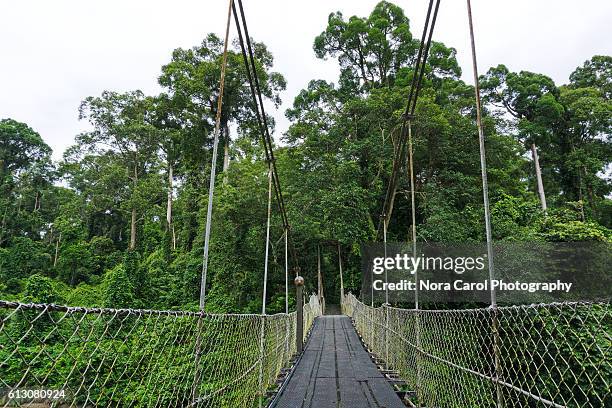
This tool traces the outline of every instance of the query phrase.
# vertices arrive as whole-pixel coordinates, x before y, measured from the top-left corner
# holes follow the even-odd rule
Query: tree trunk
[[[0,247],[4,241],[4,232],[6,229],[6,218],[9,205],[7,204],[4,211],[2,219],[2,225],[0,229]]]
[[[130,230],[130,241],[128,249],[130,250],[134,250],[136,245],[136,232],[137,214],[136,210],[135,203],[132,203],[131,217]],[[137,165],[138,164],[134,163],[134,177],[133,181],[134,191],[132,194],[134,196],[137,185],[138,180]]]
[[[136,241],[136,225],[137,215],[136,210],[133,206],[131,213],[130,235],[130,239],[129,250],[133,250],[135,249]]]
[[[582,191],[582,181],[580,175],[579,176],[579,197],[581,217],[582,222],[585,222],[584,201],[584,199]]]
[[[172,224],[172,214],[173,192],[173,169],[172,165],[168,162],[168,179],[167,202],[167,211],[166,215],[167,229],[169,230]]]
[[[179,237],[181,237],[181,241],[183,246],[187,251],[191,251],[196,236],[197,228],[197,217],[198,203],[195,194],[198,189],[197,181],[195,175],[190,172],[187,174],[186,187],[184,190],[185,200],[185,208],[183,212],[182,222],[181,223],[182,231],[179,231]]]
[[[223,184],[226,184],[228,179],[227,172],[229,168],[230,162],[230,153],[229,155],[230,147],[230,140],[229,129],[227,124],[223,127],[224,137],[224,148],[223,173]]]
[[[176,250],[176,234],[174,225],[173,223],[171,228],[172,234],[172,241],[173,249]]]
[[[53,267],[55,267],[57,263],[59,251],[59,247],[61,242],[62,234],[61,230],[58,239],[56,243],[55,253],[54,256]]]
[[[593,215],[595,215],[595,195],[593,189],[592,184],[588,183],[588,179],[586,185],[586,186],[588,198],[589,198],[589,205],[593,211]],[[585,178],[586,178],[587,172],[586,166],[583,166],[583,170]]]
[[[538,157],[537,150],[535,143],[532,143],[531,147],[532,157],[534,162],[538,192],[541,204],[541,208],[545,213],[547,210],[547,206],[541,173],[541,170]]]
[[[168,166],[168,183],[167,202],[166,225],[166,229],[167,233],[172,233],[172,249],[175,250],[176,248],[176,241],[174,233],[174,227],[172,221],[172,216],[173,194],[173,166],[169,161]]]

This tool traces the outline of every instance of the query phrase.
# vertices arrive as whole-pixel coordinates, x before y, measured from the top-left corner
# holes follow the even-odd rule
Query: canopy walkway
[[[312,407],[322,408],[349,407],[360,408],[375,407],[400,408],[405,406],[398,397],[391,385],[378,369],[363,346],[348,316],[323,316],[317,320],[312,330],[312,338],[308,343],[285,388],[274,406],[281,408]]]
[[[322,316],[325,307],[319,261],[319,296],[312,296],[305,305],[301,300],[303,278],[297,277],[297,312],[288,313],[289,253],[296,276],[300,272],[273,152],[273,144],[259,86],[254,54],[241,0],[229,2],[206,214],[199,312],[88,308],[0,301],[0,407],[27,406],[94,407],[200,407],[225,408],[274,406],[283,407],[380,407],[459,408],[570,407],[603,408],[612,406],[610,353],[612,342],[612,315],[609,303],[568,303],[499,307],[491,290],[491,307],[465,310],[421,310],[416,296],[413,310],[365,305],[352,295],[344,296],[342,269],[339,265],[343,317]],[[261,314],[211,314],[205,312],[208,261],[222,101],[231,16],[235,22],[268,168],[268,203]],[[397,148],[379,225],[385,245],[401,170],[407,156],[411,183],[412,241],[416,248],[415,196],[411,125],[429,51],[440,0],[430,0]],[[285,314],[266,315],[271,213],[273,195],[282,220],[285,244]],[[476,99],[476,121],[479,137],[489,276],[492,281],[494,273],[484,139],[470,1],[468,7]],[[302,341],[307,338],[306,348],[302,353]]]
[[[65,407],[253,407],[270,405],[280,407],[394,407],[405,406],[434,407],[499,407],[517,407],[608,407],[612,402],[609,383],[611,376],[612,315],[609,303],[566,303],[460,310],[415,310],[366,306],[350,294],[344,297],[343,311],[347,316],[322,316],[317,296],[311,296],[303,309],[305,333],[311,328],[303,354],[296,354],[297,313],[270,315],[219,315],[196,312],[119,309],[96,309],[0,301],[0,407],[49,405],[26,405],[35,400]],[[500,373],[496,372],[493,325],[495,315],[498,323]],[[51,398],[49,391],[62,392],[62,398]]]

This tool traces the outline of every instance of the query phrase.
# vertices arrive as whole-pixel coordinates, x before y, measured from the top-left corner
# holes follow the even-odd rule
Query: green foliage
[[[50,150],[38,133],[24,124],[8,119],[0,121],[1,198],[0,202],[0,295],[8,299],[24,298],[30,277],[51,279],[54,296],[75,305],[197,310],[199,301],[208,181],[223,43],[217,35],[210,34],[194,48],[176,48],[160,73],[161,94],[149,96],[139,91],[120,92],[106,91],[83,100],[78,113],[90,126],[64,154],[61,163],[50,163]],[[309,291],[316,285],[316,248],[321,247],[325,290],[331,300],[339,293],[337,247],[340,243],[346,288],[360,288],[360,244],[375,240],[400,132],[419,42],[410,31],[410,22],[400,6],[381,0],[368,16],[347,16],[333,12],[312,45],[317,58],[338,60],[339,70],[336,83],[313,78],[285,113],[291,124],[275,154],[296,252]],[[545,74],[524,71],[512,72],[503,63],[491,69],[480,79],[485,101],[484,126],[494,239],[521,241],[609,241],[612,222],[610,170],[611,147],[610,56],[595,56],[574,71],[568,84],[559,86]],[[229,49],[220,137],[224,153],[219,155],[208,275],[207,310],[219,312],[260,312],[262,299],[267,207],[267,170],[241,51],[235,43]],[[438,242],[476,242],[484,240],[481,176],[473,87],[460,80],[461,70],[454,48],[434,41],[426,66],[423,84],[412,124],[415,180],[417,239]],[[282,222],[273,206],[267,303],[270,313],[284,310],[285,259]],[[410,236],[411,208],[407,158],[401,158],[398,189],[388,231],[388,240],[406,241]],[[277,108],[286,83],[282,75],[274,70],[274,57],[263,43],[254,42],[256,71],[264,97]],[[539,209],[532,165],[525,153],[536,143],[549,206],[546,214]]]
[[[586,61],[582,67],[578,67],[570,76],[570,80],[573,86],[580,88],[588,88],[592,87],[600,90],[607,100],[612,99],[612,56],[597,55]]]
[[[575,241],[579,242],[590,241],[605,241],[610,242],[612,235],[612,231],[596,223],[590,222],[575,221],[563,222],[554,222],[554,220],[550,220],[543,235],[548,241],[557,242],[571,242]]]
[[[201,279],[207,197],[223,43],[217,35],[211,34],[191,49],[177,48],[157,78],[164,92],[150,97],[139,91],[107,92],[84,99],[78,112],[91,130],[78,135],[59,163],[51,163],[51,150],[31,127],[10,119],[0,120],[0,299],[97,307],[198,310]],[[316,288],[317,248],[321,248],[324,287],[328,302],[339,300],[338,247],[343,264],[345,291],[361,288],[361,243],[377,240],[377,229],[402,129],[402,120],[420,42],[410,31],[410,21],[399,6],[381,0],[368,16],[346,18],[339,12],[332,13],[312,46],[318,59],[334,58],[340,66],[336,83],[312,78],[285,113],[291,124],[274,153],[296,251],[308,292]],[[493,67],[480,79],[486,106],[483,119],[494,239],[498,241],[611,242],[612,214],[610,167],[612,155],[612,56],[595,56],[573,72],[567,85],[559,86],[544,73],[512,72],[503,64]],[[103,325],[95,314],[86,318],[76,334],[67,322],[56,324],[47,315],[33,322],[38,312],[29,309],[0,328],[0,358],[4,383],[16,384],[25,370],[1,345],[28,333],[20,352],[35,378],[48,378],[48,386],[59,388],[70,373],[84,373],[73,386],[87,385],[98,406],[127,406],[135,401],[166,406],[191,396],[190,382],[184,380],[193,371],[194,320],[163,315],[142,324],[127,316]],[[222,152],[217,159],[220,176],[216,183],[209,264],[206,311],[220,313],[261,313],[268,189],[267,168],[241,52],[236,44],[230,47],[221,118]],[[481,173],[473,86],[463,83],[455,48],[434,41],[426,66],[423,85],[411,125],[414,156],[417,240],[433,242],[481,242],[484,238]],[[204,323],[204,344],[218,345],[202,352],[203,367],[215,367],[215,378],[201,384],[201,392],[217,389],[252,365],[234,365],[235,347],[254,358],[257,349],[242,346],[233,334],[236,329],[257,337],[260,331],[243,319],[236,328],[214,318]],[[273,205],[266,306],[269,314],[285,311],[285,258],[282,221]],[[405,241],[410,238],[411,211],[408,163],[404,156],[388,234],[390,241]],[[273,67],[274,57],[263,43],[253,42],[256,70],[264,98],[278,108],[287,82]],[[584,332],[554,329],[561,316],[540,315],[532,331],[584,342]],[[536,145],[550,209],[543,213],[536,197],[533,165],[525,156]],[[250,387],[240,387],[222,395],[219,406],[235,407],[254,398]],[[594,370],[586,361],[591,350],[559,350],[570,366]],[[115,387],[99,387],[90,379],[114,365],[130,375],[111,370],[106,381]],[[452,382],[454,370],[432,362],[425,369]],[[456,330],[425,330],[423,340],[450,339]],[[517,327],[509,326],[503,339],[509,349],[522,341]],[[486,349],[460,350],[456,344],[447,349],[479,361]],[[467,405],[442,392],[447,406]],[[167,358],[156,354],[156,344],[168,344]],[[472,333],[463,337],[468,344],[484,334]],[[140,363],[144,358],[154,370],[144,373]],[[593,336],[593,346],[604,347],[605,339]],[[521,371],[526,365],[517,361],[509,370]],[[150,385],[155,384],[157,401],[151,401]],[[290,289],[289,304],[292,309],[296,302]],[[542,388],[554,389],[551,378]],[[41,355],[40,339],[48,340]],[[591,386],[580,376],[580,386]],[[257,381],[253,370],[247,380]]]
[[[49,278],[38,274],[33,274],[26,281],[23,296],[24,302],[33,303],[61,303],[61,299],[55,290],[53,281]]]
[[[107,272],[104,276],[102,302],[104,307],[115,308],[126,308],[134,306],[134,292],[133,285],[126,272],[126,269],[121,263]]]
[[[23,123],[10,119],[2,119],[0,122],[0,180],[2,183],[9,182],[8,177],[14,177],[38,163],[48,160],[51,153],[51,149],[43,140],[40,135],[27,125]]]

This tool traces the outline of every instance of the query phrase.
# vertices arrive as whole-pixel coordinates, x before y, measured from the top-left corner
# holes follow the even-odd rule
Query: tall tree
[[[612,99],[612,56],[596,55],[575,70],[570,76],[570,86],[574,88],[595,88],[600,90],[604,98],[608,100]]]
[[[17,226],[22,210],[28,213],[38,211],[42,205],[42,190],[50,186],[54,176],[54,169],[51,162],[51,148],[42,140],[41,136],[26,124],[10,119],[2,119],[0,123],[0,209],[0,246],[3,246],[7,239],[12,235],[9,223],[21,230],[36,234],[40,225],[25,225]]]
[[[221,62],[223,51],[223,41],[214,34],[209,34],[200,45],[189,49],[178,48],[173,51],[171,62],[163,66],[159,82],[164,87],[168,89],[171,97],[179,99],[197,119],[203,116],[212,128],[216,116]],[[221,119],[221,138],[224,144],[223,170],[226,171],[230,162],[230,128],[234,124],[241,130],[249,132],[256,120],[249,86],[242,56],[239,50],[238,44],[234,44],[234,49],[228,52],[228,56]],[[286,88],[285,78],[279,73],[272,71],[273,57],[263,43],[253,42],[253,50],[256,61],[256,73],[261,89],[262,95],[278,107],[281,102],[279,93]],[[273,118],[268,118],[269,123],[273,125]]]
[[[365,18],[354,16],[346,20],[340,11],[329,15],[327,29],[315,38],[314,47],[317,58],[336,57],[340,65],[340,79],[343,84],[359,88],[362,84],[366,89],[379,86],[388,86],[392,85],[400,70],[412,63],[419,46],[419,41],[412,38],[408,19],[401,8],[386,1],[382,1],[376,5],[371,14]]]
[[[544,75],[523,71],[516,73],[509,71],[505,65],[500,65],[490,69],[484,77],[482,87],[486,100],[494,106],[502,107],[517,120],[518,136],[531,151],[535,169],[537,189],[543,210],[547,209],[544,185],[538,152],[538,146],[548,148],[555,137],[555,125],[560,119],[563,113],[563,106],[558,102],[559,90],[552,79]]]
[[[121,163],[130,181],[129,191],[130,231],[129,249],[133,250],[136,246],[137,234],[138,210],[143,208],[150,197],[149,192],[145,189],[150,185],[145,182],[148,175],[156,173],[159,134],[146,118],[149,113],[147,101],[142,92],[137,91],[121,94],[114,92],[104,91],[101,97],[89,97],[80,106],[80,118],[88,120],[93,127],[93,131],[78,135],[76,139],[78,146],[86,152],[97,155],[107,155],[111,158],[117,158],[116,163]]]

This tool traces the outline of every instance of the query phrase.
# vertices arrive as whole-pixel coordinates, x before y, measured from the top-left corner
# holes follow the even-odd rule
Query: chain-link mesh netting
[[[0,407],[23,405],[37,399],[31,390],[63,390],[65,397],[61,399],[61,406],[140,407],[248,407],[258,405],[259,399],[273,385],[282,367],[287,365],[295,351],[296,314],[258,315],[220,315],[178,311],[161,311],[122,309],[93,309],[40,304],[28,304],[0,301]],[[305,333],[320,312],[317,299],[314,295],[304,309]]]
[[[505,407],[612,407],[611,385],[612,365],[610,356],[612,341],[612,315],[609,303],[563,303],[462,310],[410,310],[387,307],[373,308],[365,305],[350,294],[345,297],[344,313],[352,317],[361,336],[371,351],[385,361],[389,368],[397,370],[409,389],[416,392],[415,403],[428,407],[467,408],[497,407],[500,400]]]

